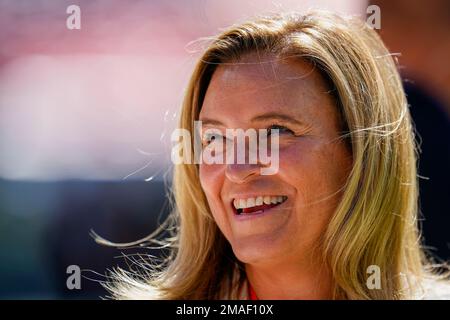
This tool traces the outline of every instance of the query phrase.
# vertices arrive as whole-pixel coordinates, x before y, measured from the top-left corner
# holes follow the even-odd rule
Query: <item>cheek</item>
[[[325,202],[324,205],[329,205],[331,201],[321,201],[328,198],[339,190],[344,184],[350,166],[348,160],[350,156],[343,145],[335,144],[327,144],[311,140],[306,140],[299,143],[294,144],[280,150],[280,174],[297,190],[298,201],[303,205],[319,202]]]
[[[223,183],[224,177],[224,170],[223,165],[215,165],[217,164],[209,165],[201,164],[199,168],[199,177],[202,188],[207,198],[210,207],[213,212],[214,213],[221,202],[221,191]]]
[[[202,188],[204,193],[205,193],[212,216],[217,225],[227,239],[231,239],[230,237],[232,233],[231,232],[226,216],[223,205],[221,195],[225,174],[225,170],[223,165],[215,165],[217,164],[209,165],[201,164],[199,168],[199,177]]]
[[[341,177],[344,175],[340,166],[341,151],[337,150],[333,152],[334,147],[312,141],[306,141],[291,146],[280,151],[280,177],[288,184],[295,189],[295,200],[294,205],[295,214],[292,222],[294,238],[297,243],[302,243],[314,245],[326,229],[329,222],[336,209],[339,199],[337,191],[342,187]],[[303,230],[299,234],[298,230]]]
[[[220,177],[224,174],[224,170],[223,165],[211,164],[213,165],[201,164],[199,166],[199,176],[201,184],[204,189],[209,187],[213,187],[215,185],[219,182],[218,179],[222,180],[224,179]]]

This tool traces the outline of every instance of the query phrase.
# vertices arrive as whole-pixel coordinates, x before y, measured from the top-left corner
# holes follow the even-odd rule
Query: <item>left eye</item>
[[[279,133],[280,134],[284,134],[286,133],[291,134],[295,133],[293,131],[286,127],[281,125],[271,125],[271,126],[267,128],[268,132],[268,136],[269,135],[272,133],[272,130],[277,129]]]

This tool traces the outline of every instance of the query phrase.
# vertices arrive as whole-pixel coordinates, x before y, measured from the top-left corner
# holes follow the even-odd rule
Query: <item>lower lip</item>
[[[266,216],[270,214],[274,213],[288,201],[288,199],[287,198],[284,202],[276,206],[267,209],[261,210],[258,214],[257,212],[244,214],[238,214],[235,212],[233,212],[235,219],[240,221],[245,220],[254,219]]]

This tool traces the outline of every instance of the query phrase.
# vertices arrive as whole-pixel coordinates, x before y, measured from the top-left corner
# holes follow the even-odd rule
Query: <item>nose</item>
[[[243,183],[259,175],[260,167],[258,164],[227,164],[226,170],[225,173],[226,177],[232,182],[238,184]]]

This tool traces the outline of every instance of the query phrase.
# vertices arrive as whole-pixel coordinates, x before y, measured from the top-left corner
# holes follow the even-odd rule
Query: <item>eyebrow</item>
[[[300,121],[296,119],[292,118],[292,116],[286,114],[274,112],[268,112],[270,113],[266,113],[253,117],[250,122],[261,122],[265,121],[276,120],[287,123],[290,123],[294,125],[298,125],[299,126],[304,124]],[[208,125],[221,126],[225,127],[225,125],[221,122],[217,120],[209,118],[202,118],[204,119],[199,119],[204,125]]]
[[[303,125],[303,123],[289,115],[281,113],[274,112],[270,112],[255,117],[250,121],[255,122],[259,122],[271,120],[277,120],[283,122],[290,123],[294,125]]]
[[[225,125],[221,122],[217,120],[208,118],[199,119],[202,123],[202,125],[206,125],[221,126],[225,127]]]

